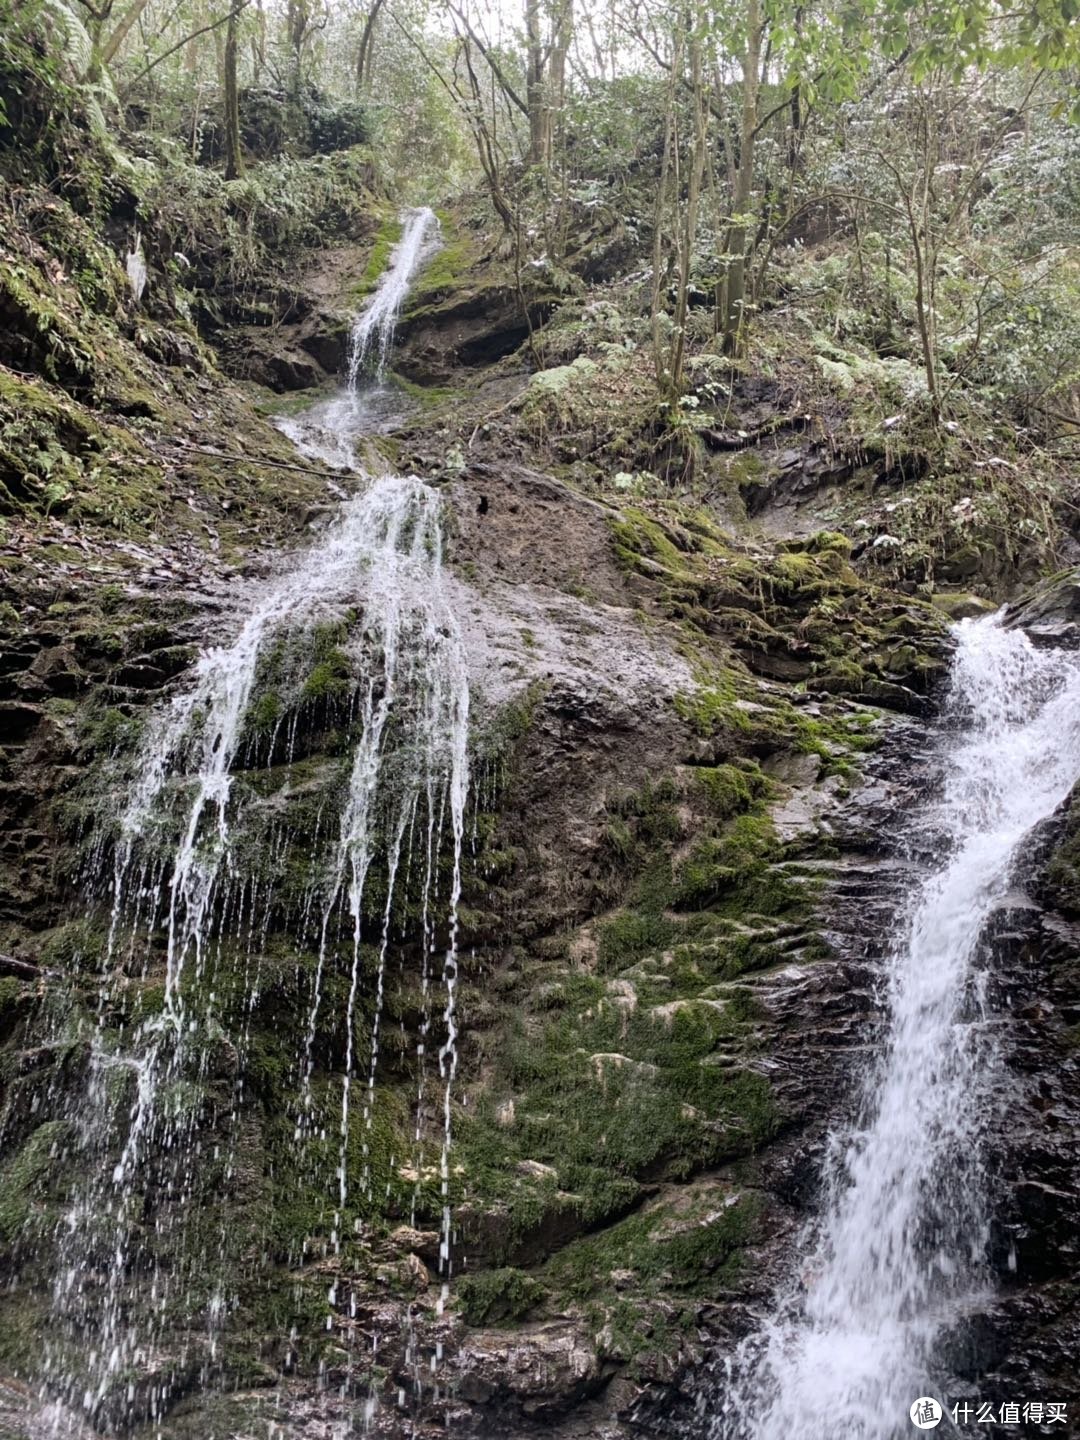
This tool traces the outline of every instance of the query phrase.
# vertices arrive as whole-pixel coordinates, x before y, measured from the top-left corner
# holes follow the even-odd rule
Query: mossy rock
[[[400,240],[402,233],[402,223],[396,214],[389,213],[385,216],[375,235],[365,268],[355,287],[355,298],[362,299],[370,295],[375,289],[388,267],[393,250]]]
[[[6,1040],[19,1025],[23,1021],[32,1013],[36,1005],[38,998],[33,988],[24,980],[14,976],[0,975],[0,1041]]]
[[[8,1157],[0,1171],[0,1247],[11,1247],[21,1236],[37,1215],[45,1227],[50,1223],[43,1213],[56,1184],[66,1172],[66,1145],[70,1137],[71,1126],[65,1120],[50,1120],[42,1124]]]
[[[1051,854],[1045,869],[1045,884],[1047,896],[1055,906],[1071,917],[1080,915],[1080,792],[1074,791],[1062,833]]]
[[[714,1195],[707,1189],[700,1197],[688,1196],[689,1206],[658,1202],[597,1234],[577,1240],[549,1262],[541,1274],[552,1295],[552,1304],[585,1309],[606,1356],[626,1366],[632,1377],[645,1365],[654,1374],[656,1355],[676,1356],[682,1349],[703,1298],[714,1297],[718,1288],[731,1286],[741,1273],[745,1250],[759,1237],[761,1205],[754,1194],[727,1193]]]
[[[724,764],[713,767],[698,767],[695,772],[695,780],[704,793],[709,811],[717,820],[726,820],[746,811],[769,793],[769,781],[755,761],[743,761],[737,764]]]
[[[545,1301],[548,1292],[541,1283],[520,1269],[508,1267],[464,1276],[457,1284],[455,1293],[466,1323],[473,1327],[521,1321]]]

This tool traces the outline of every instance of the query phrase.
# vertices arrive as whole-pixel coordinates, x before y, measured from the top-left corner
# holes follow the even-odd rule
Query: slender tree
[[[736,167],[731,222],[725,236],[722,277],[717,293],[717,329],[722,335],[725,352],[733,355],[741,348],[745,337],[746,276],[748,235],[752,224],[751,205],[753,195],[755,154],[758,129],[758,102],[763,34],[763,14],[760,0],[747,0],[745,46],[742,58],[742,99],[738,162]]]
[[[235,8],[230,11],[227,23],[224,50],[223,76],[225,136],[225,178],[230,181],[239,178],[243,172],[243,161],[240,128],[238,80],[237,72],[239,8]]]

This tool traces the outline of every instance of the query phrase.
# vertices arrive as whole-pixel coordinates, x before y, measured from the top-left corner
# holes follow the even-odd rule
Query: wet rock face
[[[532,329],[542,324],[553,308],[554,300],[537,297],[529,299],[527,317],[517,290],[492,281],[467,294],[452,293],[444,298],[438,291],[404,313],[399,330],[400,340],[394,364],[412,382],[424,385],[446,384],[460,369],[477,369],[516,353],[527,341]]]
[[[1073,569],[1040,584],[1010,606],[1006,623],[1023,629],[1035,644],[1074,649],[1080,648],[1080,569]]]
[[[1000,1196],[994,1260],[1000,1295],[996,1304],[975,1324],[969,1375],[985,1371],[999,1393],[1036,1398],[1059,1398],[1073,1394],[1080,1330],[1075,1298],[1080,1290],[1080,1189],[1075,1162],[1080,1136],[1080,795],[1075,791],[1058,814],[1035,834],[1017,870],[1014,888],[995,916],[991,936],[999,1022],[996,1030],[1007,1061],[998,1131],[991,1141]],[[1035,644],[1080,649],[1080,575],[1075,569],[1043,583],[1010,607],[1007,623],[1023,628]]]
[[[746,599],[722,565],[713,575],[698,563],[693,532],[677,530],[678,570],[660,532],[648,531],[663,560],[627,564],[625,517],[529,470],[472,471],[453,486],[455,598],[490,721],[509,725],[490,768],[477,767],[479,847],[466,876],[460,1009],[464,1038],[454,1119],[458,1180],[452,1313],[436,1317],[437,1226],[398,1209],[372,1228],[369,1248],[337,1282],[337,1306],[290,1347],[255,1297],[300,1294],[322,1315],[328,1279],[278,1246],[236,1265],[243,1320],[206,1384],[243,1374],[257,1401],[280,1369],[287,1418],[306,1425],[341,1420],[360,1393],[336,1404],[317,1390],[317,1369],[349,1389],[379,1336],[378,1433],[397,1437],[405,1424],[482,1435],[624,1436],[639,1424],[657,1431],[690,1408],[689,1379],[747,1329],[789,1259],[792,1240],[815,1198],[816,1165],[825,1132],[878,1021],[871,985],[876,948],[905,871],[892,857],[890,823],[920,785],[921,723],[824,689],[795,692],[757,659],[767,649],[796,657],[801,678],[829,657],[827,630],[809,628],[817,604],[829,604],[833,626],[865,624],[857,583],[838,558],[798,558],[777,571],[766,640],[731,625],[753,667],[713,627]],[[12,724],[57,761],[107,743],[41,731],[50,704],[100,692],[125,721],[175,681],[207,619],[198,613],[143,638],[134,626],[103,656],[44,629],[27,640],[12,691]],[[288,969],[269,969],[257,1023],[263,1062],[240,1127],[242,1163],[225,1201],[234,1226],[264,1225],[271,1170],[282,1167],[272,1117],[288,1113]],[[418,1093],[408,1061],[420,1016],[407,949],[389,988],[384,1084],[397,1114],[409,1115]],[[862,630],[884,682],[931,688],[940,658],[922,646],[934,628],[901,603],[888,636]],[[295,743],[306,769],[291,783],[273,765],[261,784],[269,810],[312,803],[333,771],[331,727],[304,726]],[[193,1436],[219,1397],[197,1390],[198,1359],[166,1355],[178,1401],[167,1434]],[[40,800],[52,828],[49,867],[69,863],[72,841],[50,809],[63,785],[46,778]],[[64,887],[41,888],[19,918],[37,930],[61,919]],[[689,633],[726,667],[704,691],[682,649]],[[399,1415],[396,1399],[441,1345],[437,1375]],[[16,1008],[4,1034],[22,1057],[31,1052],[25,1012]],[[319,1034],[319,1060],[333,1073],[341,1036]],[[430,1100],[416,1119],[434,1131],[441,1121]],[[28,1111],[19,1110],[16,1141],[34,1134]],[[856,609],[836,611],[837,583]],[[858,693],[863,675],[841,681]]]
[[[386,1208],[345,1273],[279,1246],[243,1260],[232,1277],[245,1299],[221,1364],[184,1359],[182,1395],[163,1432],[172,1440],[203,1440],[209,1418],[245,1435],[274,1393],[274,1418],[299,1434],[327,1434],[375,1392],[374,1435],[552,1436],[597,1440],[670,1433],[692,1420],[695,1385],[758,1320],[816,1203],[825,1136],[851,1102],[853,1078],[881,1032],[876,981],[900,901],[931,856],[904,843],[903,821],[939,777],[931,729],[948,643],[929,608],[863,585],[836,536],[748,562],[715,534],[596,505],[534,470],[477,466],[452,483],[454,598],[473,660],[479,719],[496,733],[475,769],[478,811],[462,911],[461,1056],[455,1111],[455,1270],[448,1313],[437,1316],[438,1214]],[[1015,1138],[999,1163],[1010,1180],[997,1243],[1004,1299],[979,1325],[977,1361],[1007,1377],[1063,1377],[1073,1334],[1057,1260],[1080,1221],[1070,1163],[1080,1105],[1071,1047],[1079,1018],[1075,825],[1065,818],[1041,848],[1021,899],[1003,909],[993,943],[1015,1043]],[[226,622],[205,594],[199,606],[174,595],[115,637],[104,623],[34,623],[5,655],[4,908],[15,957],[33,961],[70,904],[77,835],[61,816],[88,765],[182,675],[195,645]],[[271,1172],[284,1163],[274,1124],[291,1104],[285,1051],[297,1006],[287,967],[270,967],[237,1174],[226,1197],[233,1222],[265,1226]],[[431,1097],[419,1111],[410,1060],[420,1018],[409,945],[389,984],[384,1086],[395,1113],[436,1130],[442,1119]],[[317,805],[341,739],[323,711],[296,739],[304,770],[285,782],[276,763],[260,781],[267,809]],[[43,980],[0,974],[0,1041],[25,1069],[54,1063],[36,1044],[31,1005]],[[36,1118],[4,1092],[6,1135],[22,1141]],[[336,1082],[341,1036],[319,1034],[319,1061]],[[209,1077],[225,1091],[235,1080],[235,1055],[221,1051]],[[295,1345],[280,1318],[296,1293],[306,1299]],[[83,726],[82,711],[101,704],[102,728]],[[274,915],[265,946],[271,963],[282,917]],[[314,1209],[287,1222],[315,1226]]]
[[[245,1299],[220,1364],[193,1350],[160,1355],[177,1401],[167,1434],[192,1437],[240,1375],[257,1405],[281,1370],[284,1414],[298,1425],[332,1423],[360,1402],[356,1393],[337,1405],[318,1390],[317,1369],[349,1388],[379,1335],[378,1434],[404,1434],[395,1396],[442,1345],[438,1374],[405,1409],[422,1429],[452,1423],[465,1435],[616,1436],[680,1409],[679,1381],[743,1330],[784,1263],[787,1243],[813,1195],[813,1162],[848,1067],[874,1025],[860,917],[887,904],[894,876],[877,852],[898,791],[894,764],[864,787],[848,772],[848,747],[875,718],[864,706],[821,693],[792,704],[785,686],[738,669],[738,694],[716,693],[706,715],[681,703],[697,683],[654,581],[627,573],[611,541],[617,517],[534,472],[470,474],[455,490],[457,602],[492,719],[513,719],[496,771],[477,767],[479,849],[466,875],[460,1003],[464,1037],[454,1124],[460,1173],[451,1314],[435,1316],[438,1228],[399,1209],[371,1228],[369,1248],[337,1282],[338,1300],[324,1325],[329,1271],[297,1263],[280,1240],[237,1259],[232,1281]],[[18,957],[68,963],[54,928],[72,904],[75,839],[57,810],[93,758],[183,673],[192,643],[226,622],[208,600],[186,611],[177,596],[140,627],[126,615],[122,638],[79,639],[43,624],[25,634],[6,702],[18,785],[39,777],[30,798],[46,845],[37,885],[13,874],[8,919],[19,926]],[[208,1069],[207,1143],[236,1145],[240,1160],[230,1186],[199,1204],[224,1204],[234,1230],[274,1226],[265,1209],[282,1162],[274,1119],[288,1114],[289,1025],[297,1011],[288,968],[275,968],[276,910],[267,935],[265,994],[255,1018],[262,1066],[231,1136],[222,1116],[237,1057],[223,1052]],[[409,1060],[419,1016],[407,949],[389,987],[383,1087],[401,1115],[417,1104]],[[304,769],[289,782],[275,765],[259,781],[269,811],[312,806],[333,770],[333,734],[310,724],[296,738]],[[24,1071],[56,1064],[32,1027],[33,982],[14,978],[0,1033]],[[5,1093],[5,1134],[17,1153],[41,1130],[26,1082]],[[321,1316],[291,1346],[261,1297],[299,1295]],[[889,756],[918,748],[918,726],[902,718],[883,723]],[[104,730],[83,730],[77,715],[91,695],[109,718]],[[333,1072],[342,1037],[319,1033],[319,1059]],[[430,1102],[419,1119],[434,1130],[440,1118]],[[287,1223],[315,1226],[315,1208]]]
[[[30,609],[15,641],[4,652],[4,673],[0,679],[0,733],[3,757],[0,804],[5,830],[0,845],[0,925],[27,925],[33,930],[56,919],[62,902],[63,877],[69,872],[71,838],[57,821],[66,799],[74,794],[97,747],[118,735],[144,701],[187,667],[196,650],[192,642],[198,628],[177,614],[173,626],[161,622],[128,624],[122,636],[87,596],[83,602],[67,602],[62,626],[51,615],[36,619]],[[13,941],[35,949],[29,937],[14,936]]]
[[[305,390],[328,385],[345,370],[348,356],[350,316],[344,311],[309,304],[291,306],[270,325],[239,325],[231,327],[219,342],[219,349],[226,372],[240,379],[257,383],[279,394]]]
[[[1007,1062],[999,1130],[992,1140],[1000,1202],[993,1254],[1001,1296],[975,1329],[974,1371],[989,1370],[988,1380],[1000,1394],[1056,1398],[1072,1394],[1080,1335],[1075,1299],[1080,1281],[1080,1259],[1075,1238],[1080,1230],[1080,1191],[1075,1160],[1080,1132],[1080,796],[1075,792],[1060,814],[1036,835],[1016,877],[1016,886],[996,915],[991,938],[1000,1019],[997,1029]]]

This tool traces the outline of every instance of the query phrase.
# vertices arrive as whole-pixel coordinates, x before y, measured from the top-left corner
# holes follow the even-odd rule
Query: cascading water
[[[382,379],[400,312],[413,276],[438,245],[439,229],[438,220],[430,208],[422,207],[405,213],[402,234],[368,304],[358,315],[351,331],[348,370],[349,386],[355,389],[370,358],[375,356],[375,378]]]
[[[278,417],[278,426],[307,458],[351,468],[357,439],[400,418],[399,397],[386,381],[386,367],[403,303],[417,274],[440,246],[440,226],[432,209],[423,207],[403,212],[401,236],[374,291],[352,325],[346,364],[346,386],[333,396],[309,408],[302,415]]]
[[[708,1431],[711,1440],[819,1440],[834,1433],[850,1440],[889,1440],[912,1432],[909,1409],[918,1396],[935,1396],[936,1354],[943,1335],[987,1296],[990,1201],[983,1137],[1001,1070],[987,1011],[980,939],[991,913],[1008,889],[1013,864],[1027,834],[1065,799],[1080,775],[1080,657],[1035,649],[1024,635],[993,620],[961,623],[947,715],[950,749],[944,793],[924,819],[929,833],[941,838],[942,862],[920,885],[887,969],[888,1031],[882,1054],[866,1075],[856,1124],[830,1148],[823,1213],[809,1238],[799,1284],[780,1298],[774,1318],[734,1358]]]
[[[267,989],[300,994],[294,1072],[284,1091],[298,1099],[289,1125],[304,1184],[327,1196],[322,1244],[305,1233],[293,1262],[324,1258],[327,1329],[344,1304],[349,1331],[356,1303],[339,1288],[373,1194],[379,1046],[388,954],[409,929],[422,944],[423,1006],[417,1064],[421,1097],[428,1063],[422,1037],[440,1034],[430,990],[431,954],[444,956],[438,1152],[444,1298],[450,1263],[450,1113],[456,1054],[457,921],[468,780],[469,687],[463,643],[443,582],[441,497],[415,476],[368,480],[314,547],[298,556],[275,579],[256,585],[234,640],[203,651],[190,684],[155,714],[121,783],[127,794],[110,840],[99,843],[92,888],[111,914],[97,997],[87,1013],[84,980],[61,1011],[62,1041],[83,1060],[82,1095],[63,1141],[78,1174],[57,1225],[52,1335],[43,1364],[45,1389],[64,1402],[50,1412],[52,1435],[75,1435],[80,1411],[97,1426],[114,1427],[162,1415],[175,1390],[209,1378],[235,1299],[216,1280],[236,1246],[259,1238],[207,1232],[198,1205],[242,1185],[246,1073],[252,1063],[250,1022]],[[372,345],[385,360],[401,298],[430,238],[434,216],[422,210],[409,216],[394,261],[354,333],[353,379]],[[303,767],[302,739],[311,728],[333,729],[341,756],[320,776],[319,803],[302,837],[289,829],[288,802],[314,783]],[[412,1151],[382,1161],[414,1177],[430,1169],[418,1110]],[[311,853],[302,883],[289,874],[289,854],[300,843]],[[328,1075],[327,1044],[335,1046],[336,1101]],[[259,775],[275,776],[273,794],[262,793]]]

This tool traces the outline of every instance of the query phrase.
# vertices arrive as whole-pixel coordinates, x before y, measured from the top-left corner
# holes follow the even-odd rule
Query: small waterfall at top
[[[936,1349],[949,1328],[987,1297],[990,1204],[984,1133],[1001,1075],[993,1030],[988,1024],[980,939],[991,913],[1007,891],[1013,865],[1025,837],[1065,799],[1080,775],[1080,656],[1035,649],[1022,632],[1005,630],[995,619],[961,623],[946,721],[950,747],[944,793],[924,820],[941,849],[940,865],[919,885],[887,969],[888,1030],[882,1054],[866,1075],[856,1124],[831,1147],[823,1212],[809,1240],[799,1285],[781,1297],[772,1320],[735,1357],[708,1432],[711,1440],[815,1440],[833,1434],[849,1440],[891,1440],[914,1432],[908,1411],[918,1396],[938,1396]]]
[[[456,1056],[457,923],[468,778],[469,688],[463,643],[444,588],[441,497],[415,476],[368,479],[319,540],[254,589],[234,638],[202,651],[188,685],[154,714],[119,784],[127,794],[109,838],[98,841],[91,906],[110,915],[104,954],[80,966],[57,1023],[80,1089],[54,1098],[74,1176],[57,1225],[52,1328],[43,1362],[45,1389],[63,1402],[52,1410],[52,1435],[81,1435],[76,1413],[109,1432],[163,1416],[177,1392],[211,1384],[230,1330],[258,1302],[228,1287],[246,1273],[255,1297],[266,1251],[320,1268],[327,1331],[339,1326],[348,1360],[341,1395],[359,1395],[350,1269],[363,1244],[366,1218],[396,1185],[405,1214],[422,1186],[441,1230],[442,1307],[450,1268],[450,1115]],[[377,1083],[388,958],[402,944],[402,965],[415,956],[421,997],[416,1063],[420,1094],[439,1086],[438,1119],[401,1122],[391,1143]],[[431,211],[411,213],[389,270],[355,330],[350,373],[356,379],[369,352],[385,360],[400,302],[433,231]],[[281,1108],[262,1119],[279,1156],[272,1176],[252,1175],[245,1146],[251,1076],[272,1084]],[[253,1018],[268,1007],[293,1016],[292,1070],[275,1079],[253,1040]],[[254,1234],[231,1226],[235,1214],[262,1217]],[[442,1002],[430,982],[442,974]]]
[[[355,468],[355,442],[366,434],[392,427],[402,416],[402,393],[387,382],[386,368],[401,308],[417,274],[440,246],[439,220],[429,207],[403,211],[401,235],[374,290],[352,324],[345,366],[345,384],[337,393],[312,405],[300,414],[277,417],[278,427],[306,458],[345,468]]]
[[[399,314],[413,275],[438,245],[439,227],[437,218],[431,208],[424,207],[406,212],[401,237],[366,307],[358,314],[351,331],[347,373],[350,388],[355,390],[370,359],[375,357],[375,378],[382,379]]]

